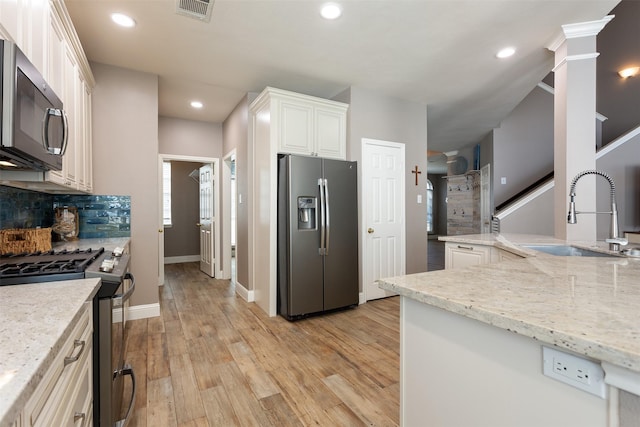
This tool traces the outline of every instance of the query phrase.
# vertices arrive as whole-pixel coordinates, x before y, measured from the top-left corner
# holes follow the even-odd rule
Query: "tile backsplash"
[[[63,195],[65,196],[54,196],[53,208],[66,207],[76,207],[78,210],[79,222],[79,238],[130,237],[130,219],[131,205],[130,196],[88,195]]]
[[[0,186],[0,229],[19,228],[50,227],[54,222],[54,209],[61,207],[76,207],[78,211],[79,223],[79,238],[101,238],[130,237],[131,211],[131,201],[130,196],[88,195],[55,195],[8,187]]]
[[[53,202],[54,195],[3,186],[0,186],[0,229],[23,228],[49,227],[54,223]]]

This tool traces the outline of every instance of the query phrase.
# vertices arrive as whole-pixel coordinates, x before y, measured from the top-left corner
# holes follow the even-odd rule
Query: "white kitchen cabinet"
[[[347,104],[331,101],[271,88],[267,88],[250,104],[250,118],[251,140],[249,146],[252,175],[250,186],[254,214],[249,219],[251,224],[249,235],[250,246],[255,257],[250,258],[249,272],[250,280],[249,287],[254,290],[256,304],[270,316],[276,316],[277,286],[277,264],[276,260],[277,246],[277,191],[278,171],[277,154],[285,153],[320,156],[346,160],[346,120]]]
[[[78,136],[77,140],[80,142],[78,150],[80,154],[77,158],[78,163],[82,165],[82,171],[78,175],[78,182],[79,190],[89,193],[93,192],[92,167],[92,108],[91,103],[92,99],[91,88],[85,79],[81,77],[79,92],[79,99]]]
[[[49,0],[2,0],[0,3],[0,34],[1,38],[11,40],[17,43],[25,54],[41,73],[46,67],[48,36],[48,19],[50,8]]]
[[[79,126],[78,115],[77,88],[79,81],[75,57],[71,49],[65,44],[62,45],[62,76],[63,78],[62,91],[58,92],[63,102],[69,125],[68,132],[68,140],[61,171],[55,171],[49,172],[49,180],[52,182],[68,188],[74,190],[78,189],[78,184],[77,177],[79,166],[77,160],[78,134]]]
[[[511,252],[491,246],[447,241],[445,244],[445,269],[458,268],[462,268],[473,265],[477,265],[493,263],[524,258]]]
[[[24,2],[16,0],[10,0],[6,1],[0,1],[0,33],[3,39],[16,41],[18,35],[19,21],[19,14],[18,10],[23,7]]]
[[[475,245],[464,243],[446,242],[445,247],[445,269],[458,268],[462,268],[473,265],[487,264],[491,262],[492,247],[481,245]]]
[[[84,307],[78,321],[49,368],[43,376],[35,391],[27,402],[20,418],[23,426],[73,426],[82,419],[82,425],[91,425],[93,388],[92,383],[92,344],[93,340],[92,309],[92,302],[88,301]]]
[[[11,173],[4,173],[1,184],[53,193],[80,193],[91,192],[93,188],[92,167],[91,91],[95,83],[87,60],[65,6],[63,0],[0,0],[0,35],[14,40],[39,70],[49,85],[63,102],[69,125],[68,134],[69,140],[61,171],[35,172],[27,180],[22,173],[13,179]]]
[[[254,105],[262,104],[269,110],[271,125],[276,136],[278,153],[306,155],[346,160],[346,113],[348,108],[347,104],[267,87],[256,100]]]

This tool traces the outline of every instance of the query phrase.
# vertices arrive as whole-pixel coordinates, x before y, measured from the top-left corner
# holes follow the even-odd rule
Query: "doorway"
[[[164,204],[165,196],[163,192],[163,170],[166,162],[187,162],[199,164],[211,167],[213,181],[211,202],[213,222],[211,229],[211,257],[215,258],[216,254],[220,254],[220,229],[219,176],[220,162],[218,158],[174,155],[168,154],[159,154],[158,168],[159,190],[160,194],[159,201],[158,254],[158,282],[160,285],[164,284],[165,244],[165,227],[171,227],[166,224]],[[222,267],[220,261],[215,261],[212,271],[216,277],[221,277],[223,273]],[[197,227],[199,223],[197,219],[192,226]],[[198,204],[201,198],[199,196],[199,200],[193,203]],[[194,183],[197,188],[199,183]],[[201,258],[202,252],[197,257]],[[191,178],[196,179],[194,174]],[[199,173],[197,179],[199,182]]]
[[[236,271],[237,220],[237,196],[236,163],[236,150],[234,149],[224,156],[222,164],[222,207],[223,211],[222,222],[222,251],[223,279],[230,279],[232,284],[236,285]]]

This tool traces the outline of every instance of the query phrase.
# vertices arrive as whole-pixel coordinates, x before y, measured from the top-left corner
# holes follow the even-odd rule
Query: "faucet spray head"
[[[575,203],[574,199],[576,194],[572,191],[570,194],[570,199],[569,210],[567,218],[568,223],[571,224],[576,224],[577,222],[577,217],[575,207]]]
[[[577,222],[577,217],[575,207],[575,203],[576,202],[572,201],[570,203],[569,210],[567,218],[568,223],[571,224],[576,224]]]

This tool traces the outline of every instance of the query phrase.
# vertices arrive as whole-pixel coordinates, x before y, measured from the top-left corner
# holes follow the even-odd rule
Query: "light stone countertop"
[[[640,373],[640,259],[617,257],[576,257],[554,256],[517,247],[524,243],[566,244],[561,240],[537,236],[488,234],[467,236],[451,236],[440,240],[495,246],[516,253],[526,258],[453,270],[443,270],[378,280],[380,288],[396,292],[403,296],[552,345]],[[586,248],[597,249],[607,252],[606,245],[582,244]]]
[[[101,281],[97,278],[7,286],[0,286],[0,426],[8,425],[14,420],[36,388],[77,321],[85,302],[92,299],[98,290]]]

